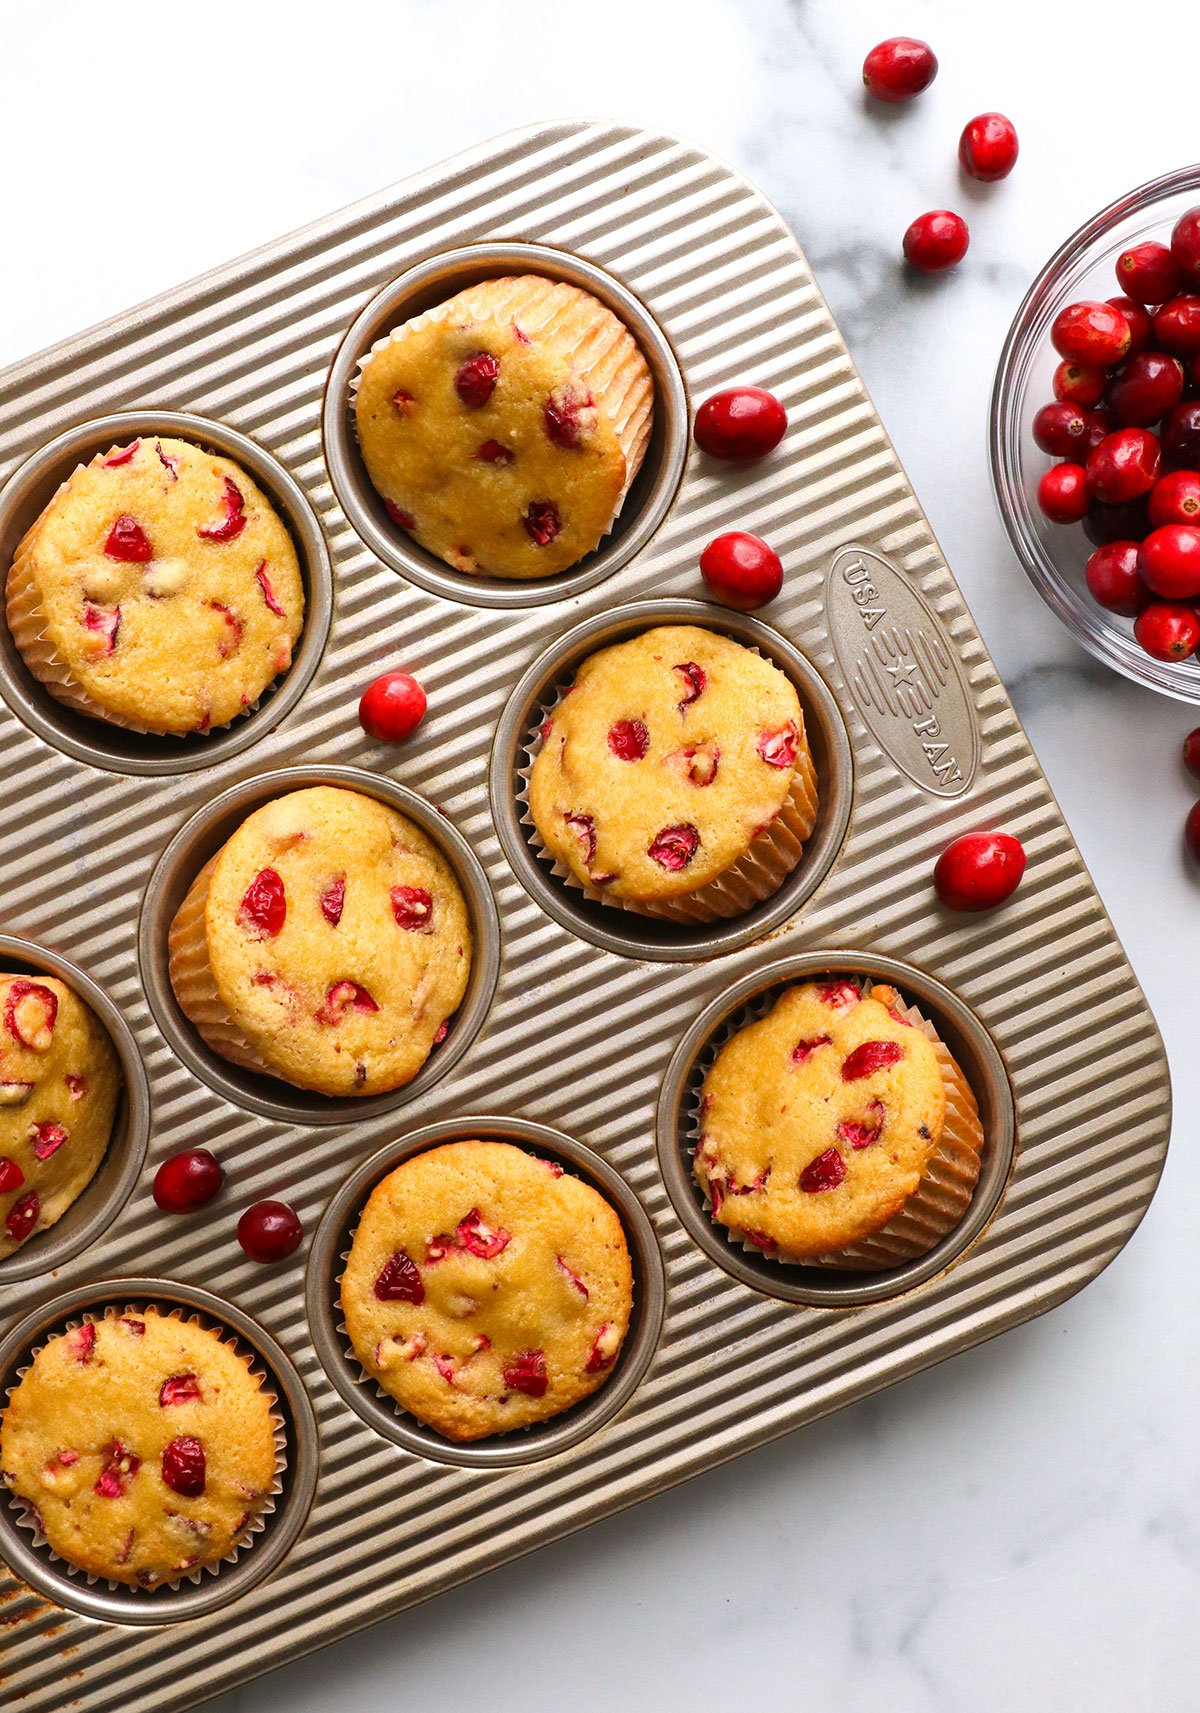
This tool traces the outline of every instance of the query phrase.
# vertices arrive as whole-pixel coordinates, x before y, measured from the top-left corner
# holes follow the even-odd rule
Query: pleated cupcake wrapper
[[[42,1350],[55,1338],[81,1327],[87,1320],[141,1316],[150,1308],[165,1318],[183,1320],[214,1333],[243,1361],[251,1377],[258,1381],[270,1404],[275,1452],[275,1472],[270,1491],[255,1516],[250,1519],[228,1553],[218,1562],[201,1564],[173,1579],[165,1578],[148,1589],[135,1582],[124,1582],[87,1572],[56,1552],[44,1535],[37,1517],[20,1496],[8,1488],[5,1493],[18,1525],[31,1533],[34,1546],[45,1551],[52,1561],[74,1579],[83,1579],[90,1587],[103,1581],[110,1590],[131,1589],[150,1597],[163,1588],[177,1590],[185,1584],[200,1585],[205,1573],[216,1575],[224,1564],[234,1564],[262,1530],[275,1510],[288,1468],[287,1429],[278,1409],[278,1396],[262,1361],[228,1326],[194,1310],[185,1314],[181,1306],[145,1301],[117,1309],[107,1309],[102,1317],[81,1314],[70,1318],[31,1348],[27,1362],[17,1369],[16,1379],[5,1395],[10,1399]]]
[[[719,876],[692,892],[661,901],[636,901],[613,896],[605,889],[585,884],[550,852],[541,837],[531,811],[528,792],[532,766],[542,744],[541,727],[566,695],[568,686],[558,686],[552,700],[542,706],[538,720],[525,742],[526,764],[519,769],[521,821],[532,849],[563,884],[585,895],[590,901],[636,914],[691,925],[736,917],[774,894],[799,864],[815,825],[818,809],[817,774],[806,741],[799,755],[787,796],[777,817],[756,837],[744,855]]]
[[[209,1047],[221,1057],[248,1070],[283,1081],[288,1080],[262,1056],[236,1024],[220,997],[209,959],[205,921],[209,882],[218,857],[214,854],[198,873],[169,928],[169,977],[179,1005]]]
[[[884,1271],[923,1256],[962,1221],[971,1202],[979,1175],[984,1138],[975,1098],[962,1071],[932,1025],[917,1007],[905,1001],[885,984],[864,980],[860,985],[867,996],[886,990],[888,1004],[929,1039],[936,1049],[946,1091],[946,1114],[942,1137],[918,1185],[899,1213],[869,1238],[817,1257],[796,1257],[778,1250],[766,1252],[715,1217],[706,1185],[695,1176],[714,1226],[725,1233],[732,1246],[788,1266],[816,1267],[840,1271]],[[736,1032],[766,1017],[779,999],[779,990],[772,990],[741,1010],[712,1038],[698,1064],[688,1129],[693,1155],[699,1143],[702,1127],[701,1099],[703,1083],[720,1051]]]
[[[373,358],[402,335],[450,318],[452,304],[454,320],[518,321],[523,331],[554,344],[612,423],[626,460],[625,479],[605,535],[610,534],[644,458],[653,427],[654,387],[644,357],[634,337],[616,315],[580,289],[530,274],[487,280],[397,326],[374,343],[360,361],[350,386],[352,426],[357,434],[354,404],[363,371]]]
[[[81,471],[100,463],[118,449],[115,445],[108,452],[96,454],[89,465],[79,465],[64,481],[22,539],[9,572],[6,587],[7,621],[16,646],[29,670],[57,700],[81,715],[142,734],[174,738],[182,742],[195,734],[150,727],[117,714],[95,702],[75,679],[69,667],[62,661],[44,628],[46,617],[31,566],[36,537],[51,507]],[[227,729],[233,722],[258,709],[262,694],[228,721],[207,728],[212,732]]]

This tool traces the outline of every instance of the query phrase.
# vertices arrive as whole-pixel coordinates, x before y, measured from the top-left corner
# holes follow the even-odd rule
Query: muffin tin
[[[63,973],[101,1013],[126,1061],[127,1115],[82,1209],[0,1268],[0,1395],[48,1329],[113,1301],[188,1303],[257,1350],[286,1406],[290,1453],[276,1512],[240,1559],[197,1584],[143,1594],[64,1576],[0,1504],[2,1690],[31,1713],[172,1713],[738,1453],[1061,1302],[1100,1270],[1129,1237],[1151,1197],[1166,1149],[1170,1085],[1154,1022],[988,657],[795,241],[777,212],[736,173],[687,143],[635,127],[578,121],[542,125],[493,141],[6,372],[0,382],[0,548],[9,555],[25,522],[83,455],[158,424],[242,459],[283,508],[308,577],[309,615],[294,667],[255,713],[224,732],[166,743],[79,724],[45,701],[0,640],[0,871],[5,889],[6,962]],[[420,819],[452,860],[476,918],[478,966],[449,1037],[411,1087],[379,1101],[325,1103],[213,1060],[175,1008],[164,975],[171,904],[236,815],[275,792],[322,779],[370,790]],[[580,567],[544,584],[498,585],[449,573],[389,526],[363,483],[344,398],[359,357],[393,321],[485,274],[520,266],[574,280],[601,295],[634,327],[656,372],[660,415],[649,457],[612,534]],[[693,934],[572,897],[529,848],[514,794],[519,748],[535,701],[586,648],[674,616],[709,624],[776,657],[801,690],[823,788],[822,816],[798,875],[750,917]],[[545,1427],[456,1450],[402,1416],[353,1374],[338,1327],[336,1280],[358,1205],[388,1165],[435,1137],[499,1135],[548,1153],[608,1190],[632,1238],[637,1322],[607,1386]],[[707,1224],[687,1170],[687,1099],[705,1052],[740,1009],[785,980],[842,968],[892,980],[943,1028],[973,1084],[989,1129],[984,1173],[965,1225],[923,1262],[867,1280],[751,1259]],[[929,877],[946,840],[982,823],[1016,832],[1030,855],[1025,884],[1003,910],[975,919],[941,911]],[[721,468],[689,449],[687,401],[739,380],[772,388],[792,423],[782,448],[759,465]],[[697,552],[722,528],[767,535],[788,568],[784,595],[752,621],[698,600]],[[357,726],[357,694],[383,668],[403,665],[423,679],[431,714],[407,745],[377,746]],[[183,1145],[214,1147],[229,1175],[219,1198],[190,1219],[159,1215],[149,1194],[152,1168]],[[289,1263],[256,1268],[233,1239],[238,1210],[268,1194],[293,1202],[310,1236]]]

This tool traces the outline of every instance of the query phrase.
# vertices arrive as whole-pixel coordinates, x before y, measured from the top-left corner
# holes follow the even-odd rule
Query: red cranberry
[[[1178,404],[1182,398],[1185,378],[1182,364],[1175,357],[1156,351],[1145,351],[1129,358],[1114,375],[1108,389],[1107,404],[1115,423],[1121,426],[1148,426],[1158,421]]]
[[[807,1194],[819,1193],[835,1189],[844,1181],[846,1174],[846,1165],[836,1148],[830,1147],[811,1161],[799,1175],[799,1187]]]
[[[420,683],[408,673],[396,671],[382,675],[370,684],[360,700],[358,712],[360,724],[367,735],[379,741],[398,742],[409,736],[423,720],[427,707],[427,698]]]
[[[54,1121],[44,1120],[34,1124],[31,1136],[31,1142],[33,1153],[38,1160],[46,1160],[68,1142],[68,1133],[63,1126]]]
[[[23,1242],[33,1230],[40,1215],[40,1201],[35,1191],[29,1191],[11,1206],[5,1220],[5,1226],[11,1238],[17,1242]]]
[[[1114,296],[1106,301],[1125,317],[1130,329],[1131,340],[1127,356],[1132,357],[1144,351],[1151,342],[1153,335],[1153,325],[1150,315],[1144,307],[1127,296]]]
[[[1192,208],[1184,213],[1174,226],[1171,239],[1171,255],[1176,264],[1189,283],[1200,283],[1200,208]]]
[[[1134,622],[1134,635],[1141,647],[1155,659],[1172,662],[1181,661],[1194,653],[1200,641],[1200,619],[1192,607],[1176,603],[1156,602],[1145,608]]]
[[[242,531],[247,523],[244,498],[238,486],[227,476],[223,481],[222,502],[222,516],[216,524],[199,528],[196,533],[204,539],[222,543],[235,539]]]
[[[114,522],[106,539],[104,551],[107,556],[121,562],[142,563],[149,561],[153,556],[151,544],[144,531],[134,518],[124,513]]]
[[[1044,473],[1038,484],[1037,493],[1038,504],[1046,517],[1055,523],[1066,524],[1080,521],[1087,511],[1089,500],[1087,476],[1083,466],[1075,463],[1064,463],[1052,467]]]
[[[1114,541],[1098,548],[1087,561],[1086,578],[1089,591],[1101,607],[1125,617],[1135,617],[1147,603],[1150,595],[1140,575],[1138,542],[1133,541]]]
[[[969,230],[963,218],[951,210],[931,210],[917,217],[909,226],[903,238],[903,253],[908,264],[920,272],[931,273],[942,271],[958,264],[966,254],[969,244]]]
[[[459,367],[454,378],[454,388],[461,401],[470,408],[480,408],[489,401],[498,382],[500,366],[497,358],[486,351],[478,351],[464,361]]]
[[[410,932],[429,933],[433,927],[433,897],[427,889],[408,885],[397,885],[390,889],[390,900],[394,917],[398,926]]]
[[[676,664],[673,670],[681,675],[684,681],[684,693],[677,706],[681,714],[704,693],[707,683],[707,676],[704,670],[699,664],[692,662]]]
[[[255,577],[268,610],[278,616],[285,617],[285,610],[278,600],[266,570],[266,560],[262,560],[256,569]]]
[[[931,48],[922,40],[906,37],[894,37],[877,44],[865,57],[862,70],[863,84],[870,95],[889,104],[906,102],[922,92],[931,84],[937,74],[938,62]]]
[[[1157,437],[1142,428],[1123,428],[1107,436],[1088,458],[1086,475],[1089,494],[1104,503],[1113,504],[1128,502],[1148,493],[1158,478],[1161,467],[1161,448]]]
[[[503,1369],[504,1384],[510,1389],[535,1398],[541,1398],[547,1390],[548,1382],[544,1352],[539,1349],[518,1352]]]
[[[239,1244],[250,1259],[264,1264],[280,1262],[290,1256],[302,1241],[303,1229],[299,1218],[291,1207],[279,1201],[265,1200],[254,1204],[245,1210],[238,1222],[237,1235]]]
[[[1018,887],[1026,867],[1026,856],[1021,844],[1012,834],[978,831],[962,835],[951,842],[939,857],[934,870],[934,883],[941,903],[952,911],[969,912],[991,909],[1007,900]]]
[[[595,401],[590,392],[574,385],[555,390],[543,405],[543,425],[551,443],[565,450],[576,450],[582,446],[589,431],[581,412],[593,410]]]
[[[57,1016],[58,999],[55,993],[42,984],[23,978],[18,978],[10,983],[4,1009],[4,1023],[10,1034],[21,1044],[40,1053],[48,1051],[51,1045]]]
[[[1000,113],[990,112],[979,115],[968,122],[960,137],[958,152],[961,167],[970,177],[986,182],[993,182],[1006,178],[1015,166],[1019,151],[1018,137],[1012,122]]]
[[[191,1372],[185,1372],[167,1378],[160,1387],[159,1396],[159,1405],[163,1408],[175,1407],[200,1400],[202,1393],[196,1375]]]
[[[693,432],[696,443],[709,456],[728,461],[743,461],[763,457],[779,444],[787,428],[787,416],[784,407],[773,394],[757,387],[741,386],[718,392],[704,401],[696,412]]]
[[[411,1257],[403,1250],[396,1250],[387,1261],[375,1281],[374,1294],[378,1301],[404,1301],[419,1307],[425,1301],[425,1288],[418,1267]]]
[[[1115,266],[1116,277],[1121,290],[1130,298],[1143,305],[1159,305],[1174,295],[1181,289],[1181,274],[1169,248],[1161,243],[1149,241],[1132,247],[1121,254]]]
[[[1110,366],[1124,359],[1129,353],[1132,338],[1129,322],[1120,311],[1107,302],[1081,301],[1070,305],[1063,309],[1053,323],[1051,338],[1054,347],[1061,357],[1086,365]]]
[[[847,1055],[842,1065],[841,1076],[844,1082],[857,1081],[900,1062],[905,1057],[905,1049],[897,1042],[889,1040],[869,1040],[860,1044]]]
[[[1144,495],[1141,499],[1121,505],[1108,506],[1094,500],[1090,502],[1087,515],[1083,521],[1084,532],[1092,543],[1098,546],[1121,540],[1140,541],[1149,530],[1147,499]]]
[[[283,880],[276,870],[267,868],[258,873],[247,889],[238,911],[238,922],[265,937],[275,937],[281,932],[286,920],[286,893]]]
[[[413,530],[416,526],[416,519],[413,513],[389,499],[384,499],[384,506],[388,515],[393,521],[406,530]]]
[[[703,579],[714,596],[726,605],[743,610],[752,610],[767,604],[779,594],[783,583],[782,562],[769,544],[757,536],[742,532],[728,532],[712,540],[700,555],[700,568]]]
[[[515,454],[512,449],[494,439],[488,439],[480,444],[475,454],[477,460],[487,463],[505,466],[511,464],[515,458]]]
[[[1163,348],[1178,355],[1190,356],[1200,351],[1200,295],[1179,295],[1166,303],[1156,312],[1153,322],[1154,335]]]
[[[224,1180],[223,1168],[208,1149],[197,1148],[180,1151],[171,1156],[159,1167],[154,1180],[153,1193],[155,1202],[162,1211],[181,1214],[194,1211],[204,1205],[217,1194]]]
[[[344,910],[346,877],[340,876],[331,882],[323,891],[320,897],[320,907],[322,915],[331,927],[337,928]]]
[[[677,824],[664,829],[657,834],[648,847],[648,855],[667,872],[679,872],[690,864],[700,843],[700,836],[697,828],[690,824]]]
[[[616,721],[607,734],[608,749],[618,758],[627,761],[637,761],[644,758],[649,749],[649,734],[644,723],[637,719]]]
[[[1081,364],[1063,359],[1056,367],[1053,379],[1053,391],[1057,399],[1086,408],[1097,406],[1104,395],[1109,379],[1107,370],[1099,366]]]
[[[1171,524],[1194,524],[1200,522],[1200,472],[1180,469],[1162,476],[1151,491],[1149,498],[1149,521],[1155,529]]]
[[[537,546],[542,547],[550,544],[560,533],[562,527],[561,518],[556,506],[551,501],[533,501],[527,508],[522,519],[525,530]]]
[[[1145,582],[1155,594],[1172,601],[1190,600],[1200,594],[1200,528],[1189,524],[1171,524],[1156,529],[1143,541],[1140,551],[1140,569]]]
[[[26,1182],[24,1173],[17,1162],[8,1156],[0,1156],[0,1194],[4,1194],[20,1188]]]
[[[1036,414],[1032,424],[1032,434],[1037,447],[1052,457],[1067,459],[1077,457],[1086,440],[1088,429],[1087,417],[1081,407],[1067,402],[1060,401],[1044,405]]]
[[[1195,777],[1200,778],[1200,728],[1196,728],[1188,734],[1183,743],[1182,750],[1183,761],[1189,772]]]
[[[1187,815],[1184,826],[1185,847],[1194,862],[1200,863],[1200,802],[1194,805]]]
[[[1114,429],[1114,421],[1105,409],[1092,409],[1084,412],[1085,422],[1084,452],[1082,455],[1085,460]],[[1076,458],[1081,455],[1077,451]]]
[[[163,1451],[161,1461],[162,1478],[165,1485],[177,1494],[187,1498],[197,1498],[204,1494],[206,1483],[206,1458],[201,1441],[194,1436],[182,1435],[170,1441]]]
[[[1177,405],[1164,420],[1161,433],[1164,460],[1169,467],[1200,469],[1200,402],[1187,401]]]

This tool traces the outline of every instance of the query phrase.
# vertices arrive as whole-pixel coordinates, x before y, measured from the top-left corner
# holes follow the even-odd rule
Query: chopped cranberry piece
[[[225,622],[226,630],[218,642],[218,653],[221,658],[229,658],[240,646],[245,626],[239,615],[230,607],[214,600],[209,603],[212,609],[221,614]]]
[[[321,895],[320,906],[322,914],[331,927],[337,927],[343,913],[346,881],[344,874],[332,881]]]
[[[246,1209],[239,1220],[236,1235],[244,1253],[252,1260],[265,1264],[280,1262],[292,1254],[303,1239],[303,1227],[294,1210],[282,1202],[268,1200],[256,1203]]]
[[[173,482],[178,480],[180,463],[179,459],[164,452],[161,443],[156,443],[156,455]]]
[[[285,616],[284,610],[276,596],[266,570],[266,563],[264,559],[256,569],[255,576],[262,592],[265,603],[270,611],[278,616]]]
[[[145,1337],[146,1325],[145,1321],[138,1318],[125,1316],[120,1318],[120,1323],[132,1337]]]
[[[562,526],[561,517],[555,505],[549,501],[535,501],[530,503],[522,519],[526,531],[537,546],[543,547],[551,543],[560,533]]]
[[[0,1080],[0,1106],[17,1107],[24,1105],[35,1087],[34,1081],[10,1080]]]
[[[721,753],[718,747],[710,743],[685,746],[664,758],[665,764],[676,767],[691,785],[702,788],[712,784],[718,773]]]
[[[679,824],[664,829],[658,833],[648,848],[648,855],[668,872],[679,872],[690,864],[700,843],[698,828],[690,824]]]
[[[424,888],[402,885],[391,888],[390,897],[393,914],[398,926],[409,931],[427,933],[433,930],[433,899],[429,891]]]
[[[505,1249],[511,1240],[511,1233],[501,1227],[493,1229],[484,1223],[478,1208],[472,1208],[456,1227],[456,1237],[458,1245],[473,1255],[486,1259],[493,1259]]]
[[[507,1388],[539,1399],[545,1394],[548,1384],[544,1353],[541,1349],[521,1351],[503,1368],[503,1378]]]
[[[419,1306],[425,1301],[425,1289],[417,1265],[405,1251],[397,1250],[384,1265],[375,1282],[374,1294],[378,1301],[400,1301]]]
[[[67,1348],[76,1363],[86,1365],[92,1360],[96,1341],[96,1328],[94,1322],[86,1321],[77,1327],[70,1329],[66,1337]]]
[[[447,1038],[449,1031],[449,1025],[447,1021],[443,1021],[436,1030],[431,1044],[431,1049],[437,1047]]]
[[[594,400],[591,394],[572,386],[556,389],[543,405],[543,416],[546,433],[553,444],[564,450],[578,450],[584,443],[589,424],[583,419],[581,412],[594,410]]]
[[[499,360],[489,352],[480,350],[465,359],[456,372],[454,379],[454,388],[461,401],[470,408],[480,408],[490,400],[498,381],[500,370]]]
[[[874,1143],[880,1135],[885,1117],[885,1109],[880,1101],[874,1101],[870,1104],[866,1118],[856,1121],[840,1121],[837,1126],[837,1134],[840,1140],[857,1149],[862,1149]]]
[[[848,1054],[842,1066],[842,1080],[846,1082],[858,1080],[897,1063],[905,1057],[905,1048],[898,1042],[886,1040],[870,1040],[862,1043]]]
[[[433,1353],[431,1359],[436,1369],[449,1386],[454,1387],[456,1383],[456,1378],[457,1369],[449,1357],[443,1354]]]
[[[591,1373],[603,1371],[611,1366],[617,1354],[620,1341],[613,1323],[605,1322],[600,1327],[593,1341],[589,1355],[585,1364],[585,1372]]]
[[[515,460],[515,454],[512,449],[493,439],[489,439],[480,444],[475,456],[477,460],[491,464],[505,466],[509,465]]]
[[[62,1125],[52,1121],[40,1121],[32,1127],[32,1146],[35,1156],[40,1160],[47,1160],[68,1141],[68,1133]]]
[[[286,893],[282,878],[275,869],[267,868],[259,872],[246,891],[238,912],[239,923],[263,936],[276,937],[282,929],[286,918]]]
[[[798,1064],[802,1063],[820,1048],[831,1045],[831,1038],[827,1036],[819,1036],[799,1041],[792,1051],[791,1058],[793,1063]]]
[[[0,1194],[4,1194],[20,1188],[25,1183],[25,1175],[17,1162],[8,1156],[0,1156]]]
[[[315,1013],[316,1020],[324,1024],[333,1025],[339,1024],[351,1008],[364,1013],[377,1013],[380,1007],[367,990],[353,980],[341,980],[329,988],[324,1005]]]
[[[742,1231],[741,1235],[755,1247],[766,1253],[773,1253],[777,1247],[776,1240],[761,1231],[748,1229]]]
[[[237,537],[245,527],[246,521],[244,499],[239,487],[226,476],[223,480],[222,501],[223,516],[218,523],[199,528],[196,532],[201,538],[221,543],[229,542]]]
[[[836,1011],[843,1014],[860,1001],[862,996],[860,988],[847,978],[818,986],[818,999]]]
[[[563,1168],[559,1162],[542,1157],[535,1157],[539,1163],[547,1169],[554,1178],[561,1178],[563,1175]]]
[[[615,756],[626,761],[636,761],[644,758],[649,749],[649,734],[645,725],[639,718],[617,721],[610,729],[607,736],[608,747]]]
[[[141,1466],[141,1459],[130,1451],[118,1440],[113,1440],[106,1449],[107,1462],[94,1486],[94,1492],[101,1497],[114,1498],[123,1497]]]
[[[789,769],[795,766],[796,746],[799,740],[799,731],[794,721],[789,721],[785,727],[775,732],[762,732],[757,743],[757,752],[766,765],[778,769]]]
[[[102,461],[102,467],[113,468],[128,464],[136,454],[140,446],[140,441],[136,440],[123,449],[113,452]]]
[[[78,1101],[84,1098],[89,1092],[89,1086],[87,1080],[81,1075],[74,1073],[66,1073],[64,1079],[72,1101]]]
[[[103,608],[85,601],[83,624],[88,631],[96,634],[101,640],[101,646],[95,651],[104,656],[111,654],[115,647],[120,624],[120,607],[110,608]]]
[[[596,849],[595,823],[591,816],[579,814],[569,814],[564,817],[565,822],[577,836],[582,847],[585,866],[590,868],[595,859]]]
[[[207,1149],[187,1149],[172,1155],[158,1168],[153,1185],[154,1200],[161,1210],[176,1213],[191,1212],[206,1204],[221,1188],[224,1172],[214,1155]]]
[[[393,394],[392,403],[397,415],[403,418],[410,415],[416,402],[414,395],[402,388],[398,388]]]
[[[30,1233],[36,1224],[40,1214],[40,1203],[36,1192],[30,1191],[15,1203],[9,1211],[5,1223],[10,1236],[17,1242],[23,1241]]]
[[[159,1394],[159,1403],[161,1407],[170,1407],[200,1400],[201,1390],[195,1373],[186,1372],[168,1378],[162,1384]]]
[[[414,514],[390,500],[385,498],[384,505],[389,517],[401,527],[407,530],[415,529],[416,521]]]
[[[579,1292],[585,1301],[590,1298],[590,1291],[586,1284],[579,1274],[572,1269],[560,1253],[556,1257],[556,1265],[568,1280],[572,1287]]]
[[[58,1009],[58,1000],[53,991],[39,983],[20,978],[10,984],[5,1005],[4,1020],[7,1028],[14,1038],[22,1044],[38,1052],[46,1052],[50,1047]]]
[[[149,540],[141,527],[133,517],[123,513],[112,525],[104,547],[105,554],[112,559],[123,562],[138,563],[148,562],[153,556],[152,548]]]
[[[174,1438],[164,1449],[161,1460],[162,1478],[165,1485],[182,1497],[197,1498],[204,1494],[206,1483],[206,1457],[201,1441],[194,1436],[185,1435]]]
[[[63,1468],[73,1467],[80,1460],[80,1453],[73,1448],[64,1448],[55,1453],[55,1461]]]
[[[818,1193],[835,1189],[842,1183],[846,1175],[846,1166],[837,1149],[831,1147],[811,1161],[800,1174],[799,1187],[806,1193]]]
[[[677,707],[681,713],[690,705],[696,701],[706,688],[707,676],[703,668],[694,662],[679,663],[672,669],[683,676],[686,683],[685,692]]]

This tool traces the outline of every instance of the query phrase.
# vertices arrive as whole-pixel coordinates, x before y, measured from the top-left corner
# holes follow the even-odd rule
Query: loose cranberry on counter
[[[931,48],[922,40],[895,36],[877,45],[865,56],[862,71],[863,85],[873,97],[890,104],[906,102],[922,92],[933,82],[938,69],[938,62]]]
[[[1032,425],[1033,438],[1038,447],[1049,455],[1058,458],[1076,458],[1084,446],[1088,435],[1088,422],[1084,409],[1062,400],[1043,406],[1034,417]]]
[[[1158,309],[1153,319],[1153,333],[1159,344],[1165,349],[1177,355],[1189,357],[1200,351],[1200,295],[1191,294],[1176,296]]]
[[[1164,461],[1168,467],[1200,469],[1200,402],[1186,401],[1175,407],[1164,420],[1160,434]]]
[[[1182,276],[1169,248],[1161,243],[1149,241],[1132,247],[1121,254],[1115,266],[1116,279],[1124,294],[1144,305],[1159,305],[1181,290]]]
[[[978,830],[962,835],[951,842],[942,853],[935,866],[934,881],[939,898],[946,907],[955,911],[972,912],[990,909],[1002,903],[1013,894],[1021,881],[1026,865],[1026,856],[1020,841],[1010,834]]]
[[[1185,848],[1193,861],[1200,863],[1200,801],[1189,812],[1184,825]]]
[[[781,561],[769,544],[757,536],[742,532],[730,532],[717,537],[705,548],[700,558],[700,569],[705,582],[714,596],[725,604],[740,610],[754,610],[773,600],[782,589],[783,573]]]
[[[1117,425],[1147,427],[1158,421],[1179,403],[1183,395],[1185,379],[1183,366],[1176,357],[1155,351],[1144,351],[1129,358],[1113,376],[1108,388],[1107,405]]]
[[[1134,500],[1150,492],[1161,471],[1161,448],[1157,437],[1142,428],[1123,428],[1107,436],[1088,458],[1086,475],[1089,495],[1105,504],[1117,504]]]
[[[1109,505],[1093,500],[1083,521],[1083,532],[1094,545],[1099,546],[1116,541],[1127,540],[1140,541],[1150,529],[1146,496],[1121,505]]]
[[[1154,530],[1143,542],[1140,549],[1140,569],[1147,586],[1156,594],[1170,601],[1188,601],[1200,594],[1200,528],[1187,524],[1171,524]]]
[[[1192,775],[1200,779],[1200,728],[1196,728],[1185,737],[1182,747],[1182,755],[1185,766]]]
[[[1154,658],[1170,662],[1182,661],[1195,652],[1200,640],[1200,620],[1192,607],[1176,603],[1156,602],[1146,607],[1134,622],[1134,636],[1143,649]]]
[[[303,1239],[303,1229],[299,1218],[291,1207],[281,1202],[268,1200],[254,1204],[245,1210],[238,1222],[236,1238],[249,1259],[266,1264],[280,1262],[292,1254]]]
[[[1134,357],[1150,346],[1154,330],[1151,317],[1144,307],[1127,296],[1114,296],[1106,301],[1124,317],[1130,329],[1131,340],[1127,356]]]
[[[1129,322],[1119,309],[1106,302],[1083,301],[1066,306],[1054,321],[1051,332],[1052,345],[1062,358],[1086,365],[1109,366],[1123,360],[1129,353],[1132,338]]]
[[[744,461],[764,457],[780,443],[787,428],[787,414],[782,404],[773,394],[752,385],[727,389],[712,395],[702,403],[696,413],[693,432],[696,443],[709,456],[728,461]]]
[[[1109,376],[1105,367],[1081,364],[1063,359],[1057,366],[1053,378],[1053,390],[1056,399],[1089,408],[1099,404],[1109,383]]]
[[[917,217],[909,226],[903,238],[903,253],[908,264],[920,272],[929,273],[942,271],[956,265],[961,261],[969,246],[969,230],[965,221],[952,210],[932,210]]]
[[[1162,476],[1151,491],[1148,503],[1150,524],[1156,529],[1171,524],[1200,524],[1200,472],[1180,469]]]
[[[194,1211],[207,1203],[220,1190],[224,1177],[223,1168],[208,1149],[198,1148],[180,1151],[167,1159],[159,1168],[154,1179],[153,1194],[156,1203],[163,1211],[180,1214]]]
[[[1018,137],[1012,122],[1000,113],[988,112],[977,116],[968,122],[961,135],[958,152],[960,164],[969,176],[985,182],[994,182],[1006,178],[1016,164],[1019,151]]]
[[[1064,463],[1052,467],[1044,473],[1039,482],[1037,492],[1038,503],[1045,516],[1052,522],[1066,524],[1082,521],[1088,510],[1089,496],[1087,475],[1083,466],[1075,463]]]
[[[1139,564],[1139,544],[1135,541],[1113,541],[1098,548],[1087,561],[1086,580],[1090,593],[1100,606],[1121,616],[1133,618],[1145,607],[1151,596],[1141,576]]]
[[[1172,258],[1184,276],[1187,283],[1200,285],[1200,206],[1186,211],[1176,223],[1172,233],[1171,244]]]
[[[359,703],[359,721],[364,731],[377,741],[400,742],[414,731],[426,714],[427,700],[419,681],[401,670],[381,675],[365,691]]]

